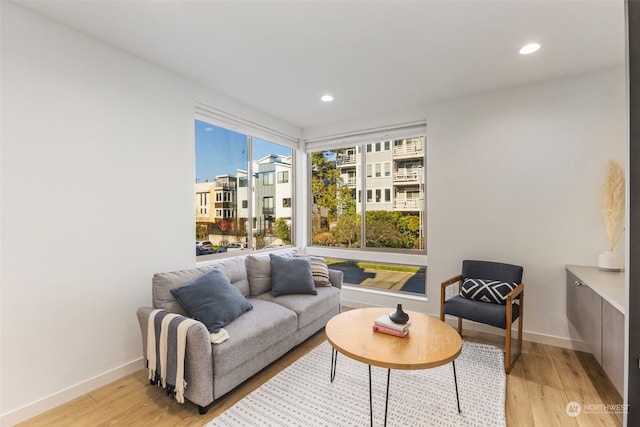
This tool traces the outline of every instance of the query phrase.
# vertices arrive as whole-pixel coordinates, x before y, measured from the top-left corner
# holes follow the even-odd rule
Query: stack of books
[[[391,321],[388,315],[383,315],[374,320],[373,331],[383,333],[400,337],[405,337],[408,333],[411,322],[410,320],[405,324],[399,324]]]

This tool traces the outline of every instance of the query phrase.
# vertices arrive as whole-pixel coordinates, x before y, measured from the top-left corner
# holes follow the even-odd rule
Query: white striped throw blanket
[[[184,361],[186,346],[186,338],[188,329],[199,321],[162,310],[156,309],[151,312],[148,322],[147,345],[147,366],[149,370],[149,378],[152,383],[167,388],[167,395],[173,395],[179,403],[184,403],[184,391],[187,385],[184,379]]]

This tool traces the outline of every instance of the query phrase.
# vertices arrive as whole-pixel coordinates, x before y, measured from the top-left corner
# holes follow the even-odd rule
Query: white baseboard
[[[523,340],[558,347],[576,350],[579,351],[590,352],[584,342],[572,339],[548,335],[523,330]],[[504,336],[504,330],[499,328],[464,320],[463,323],[463,330],[477,331],[494,335]],[[454,318],[449,319],[445,321],[453,327],[457,328],[457,320]],[[513,328],[512,331],[512,336],[513,338],[517,337],[517,329]]]
[[[142,369],[142,357],[133,361],[80,383],[69,387],[34,402],[0,415],[0,425],[9,427],[24,421],[70,401],[130,374]]]

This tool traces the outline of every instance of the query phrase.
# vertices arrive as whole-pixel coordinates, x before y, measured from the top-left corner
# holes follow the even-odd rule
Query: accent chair
[[[464,319],[505,329],[505,372],[509,374],[513,365],[522,352],[522,335],[524,292],[524,286],[522,282],[523,267],[515,265],[487,261],[463,260],[461,273],[441,283],[440,314],[440,320],[444,321],[446,315],[458,317],[458,332],[462,334],[462,319]],[[512,357],[511,353],[511,331],[514,320],[518,320],[517,350]],[[445,301],[446,287],[458,284],[456,295]]]

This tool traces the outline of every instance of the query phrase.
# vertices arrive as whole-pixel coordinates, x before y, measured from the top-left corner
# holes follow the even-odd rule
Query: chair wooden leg
[[[506,374],[510,374],[511,364],[511,324],[508,324],[506,328],[505,349],[505,370]]]
[[[524,305],[523,301],[524,297],[524,291],[523,291],[520,296],[519,307],[519,311],[518,332],[518,355],[521,353],[522,349],[522,344],[523,322],[523,309]]]
[[[459,335],[462,336],[462,318],[459,317],[458,320],[458,327],[457,327]]]
[[[507,322],[509,325],[506,330],[505,347],[505,370],[506,374],[509,374],[513,365],[521,354],[522,350],[523,315],[523,294],[522,292],[519,304],[518,333],[517,338],[517,348],[515,353],[512,357],[511,352],[511,325],[510,320],[511,310],[507,310],[508,314],[507,318]]]

